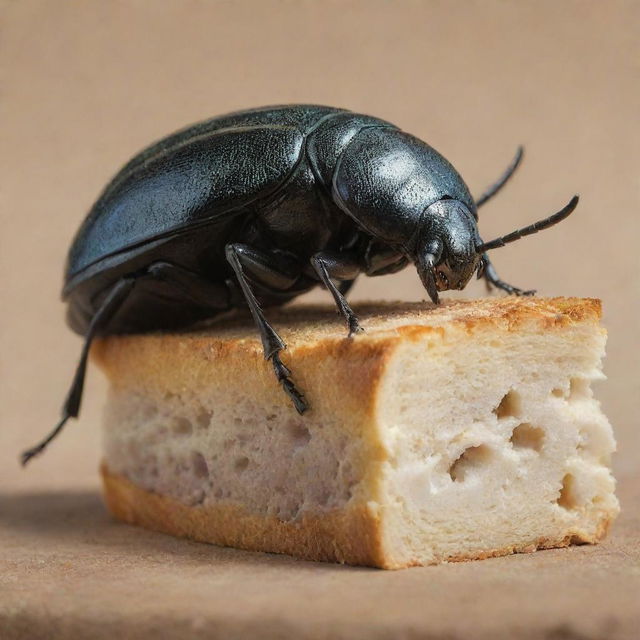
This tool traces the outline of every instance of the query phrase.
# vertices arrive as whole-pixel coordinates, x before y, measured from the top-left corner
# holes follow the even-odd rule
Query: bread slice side
[[[607,335],[594,318],[575,320],[563,315],[530,317],[515,324],[504,317],[470,327],[454,323],[435,331],[413,331],[413,337],[399,344],[386,369],[378,398],[378,423],[388,457],[383,467],[383,548],[387,567],[479,558],[602,539],[619,509],[609,465],[615,446],[611,427],[592,394],[591,383],[602,378],[601,363]]]
[[[151,335],[108,338],[96,344],[93,356],[111,381],[104,417],[104,461],[102,469],[107,505],[117,518],[174,535],[240,548],[292,554],[302,558],[382,566],[379,512],[381,444],[371,426],[375,395],[392,343],[386,340],[345,341],[340,330],[340,338],[311,342],[304,340],[290,349],[289,362],[295,361],[294,378],[307,394],[314,409],[299,417],[280,389],[249,325],[242,337],[222,338],[217,334]]]
[[[108,508],[123,520],[181,536],[248,549],[288,553],[304,558],[392,568],[451,560],[478,558],[578,541],[597,542],[618,510],[607,460],[614,447],[611,429],[588,388],[591,380],[601,377],[599,364],[606,336],[598,324],[599,306],[595,301],[570,299],[542,300],[495,299],[431,307],[427,305],[370,306],[360,311],[367,333],[347,341],[331,310],[295,309],[274,319],[290,345],[286,356],[297,382],[307,393],[313,409],[300,418],[289,405],[262,356],[251,325],[245,321],[223,323],[218,330],[183,334],[113,337],[97,342],[93,355],[112,382],[105,414],[103,477]]]

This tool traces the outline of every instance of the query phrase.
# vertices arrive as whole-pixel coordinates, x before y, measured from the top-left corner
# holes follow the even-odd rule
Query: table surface
[[[223,638],[475,638],[616,639],[635,638],[640,624],[640,483],[638,477],[626,476],[618,484],[623,510],[608,539],[598,546],[581,546],[472,562],[390,571],[307,562],[273,554],[253,553],[186,541],[118,523],[107,515],[97,488],[87,486],[65,491],[15,492],[0,494],[0,636],[3,640],[49,638]]]

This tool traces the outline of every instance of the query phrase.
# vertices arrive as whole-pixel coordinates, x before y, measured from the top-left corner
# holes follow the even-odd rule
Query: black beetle
[[[248,306],[261,336],[265,358],[271,360],[278,380],[301,414],[308,406],[278,354],[286,345],[264,317],[262,307],[284,304],[321,283],[329,290],[352,335],[362,329],[344,297],[360,273],[375,276],[396,272],[412,261],[431,300],[438,304],[438,291],[463,288],[475,272],[489,284],[513,294],[531,294],[500,281],[485,252],[548,227],[568,216],[577,205],[578,196],[555,215],[485,244],[477,230],[477,209],[497,193],[514,172],[523,156],[521,148],[503,176],[475,201],[456,169],[432,147],[383,120],[337,108],[312,105],[284,105],[237,112],[199,123],[166,137],[135,156],[106,187],[78,231],[68,255],[62,299],[69,301],[67,323],[86,340],[59,424],[41,443],[22,454],[23,464],[46,447],[70,417],[78,417],[89,349],[95,335],[178,329],[238,306]]]

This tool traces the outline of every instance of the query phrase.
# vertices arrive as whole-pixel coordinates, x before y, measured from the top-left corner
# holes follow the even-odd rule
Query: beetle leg
[[[87,331],[84,344],[72,383],[62,410],[62,418],[56,426],[40,443],[24,452],[21,457],[23,465],[27,464],[31,458],[41,453],[60,432],[69,418],[75,418],[79,415],[86,370],[87,360],[91,344],[97,333],[107,325],[134,287],[136,278],[128,277],[120,280],[110,291],[98,310],[94,315]]]
[[[364,270],[366,275],[370,277],[394,273],[404,268],[408,264],[408,259],[395,248],[373,239],[367,246],[364,256]]]
[[[535,294],[536,290],[523,290],[507,283],[500,279],[486,252],[482,257],[484,264],[484,271],[482,275],[484,278],[488,288],[490,290],[492,286],[507,292],[507,293],[519,296],[530,296]]]
[[[360,271],[360,264],[354,255],[347,253],[320,252],[311,257],[311,263],[315,271],[325,286],[331,293],[339,311],[347,323],[349,330],[349,337],[356,333],[363,331],[355,314],[340,291],[332,281],[332,278],[343,280],[354,280]]]
[[[289,289],[298,281],[301,274],[300,263],[286,254],[279,252],[263,252],[244,244],[234,243],[233,247],[241,262],[244,274],[261,286],[278,291],[285,291]]]
[[[182,295],[197,304],[207,308],[229,310],[229,299],[230,295],[228,289],[225,285],[211,281],[194,272],[168,262],[158,261],[151,264],[147,269],[147,273],[140,277],[149,277],[167,283],[179,289]]]
[[[280,360],[279,352],[286,347],[285,343],[267,321],[251,288],[243,270],[243,249],[246,245],[230,244],[225,247],[226,257],[234,271],[243,292],[246,301],[260,334],[262,342],[265,359],[271,360],[277,378],[287,395],[291,398],[298,413],[302,414],[308,407],[303,395],[295,386],[289,376],[291,372]]]

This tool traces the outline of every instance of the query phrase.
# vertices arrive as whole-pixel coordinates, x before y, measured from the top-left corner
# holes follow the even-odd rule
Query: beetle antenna
[[[480,207],[497,194],[512,176],[522,161],[524,150],[523,146],[519,146],[515,156],[501,177],[484,192],[476,201],[476,207]]]
[[[556,224],[566,218],[573,212],[577,205],[580,197],[576,194],[565,207],[556,213],[544,219],[500,237],[486,243],[482,243],[476,246],[477,253],[483,253],[489,250],[504,246],[509,243],[519,239],[525,236],[533,234],[550,227]]]

